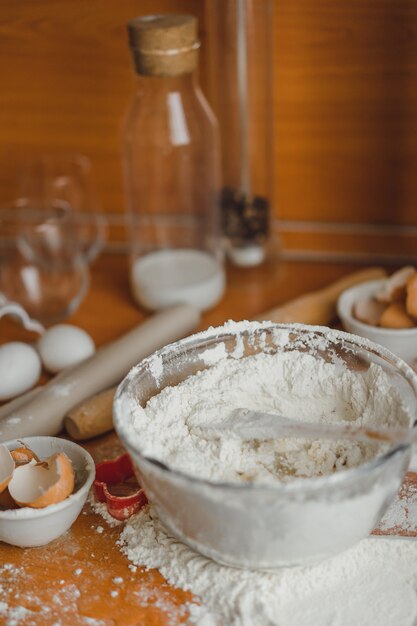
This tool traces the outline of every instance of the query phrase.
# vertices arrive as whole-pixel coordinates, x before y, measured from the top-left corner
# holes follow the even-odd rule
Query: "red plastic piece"
[[[134,468],[130,456],[126,453],[114,459],[102,462],[96,465],[96,476],[93,485],[96,498],[101,502],[106,503],[107,509],[110,515],[116,519],[121,521],[125,520],[137,512],[149,502],[144,492],[139,483],[137,483],[138,489],[132,493],[126,496],[114,495],[109,490],[109,486],[119,485],[124,483],[128,480],[135,476]]]

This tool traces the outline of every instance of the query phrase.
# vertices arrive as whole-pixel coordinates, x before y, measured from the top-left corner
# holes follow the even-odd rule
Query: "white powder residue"
[[[417,542],[412,540],[372,538],[364,540],[346,552],[310,568],[294,568],[278,570],[275,574],[224,567],[199,555],[168,534],[151,508],[147,507],[128,521],[121,535],[122,550],[133,563],[148,568],[157,568],[172,585],[191,591],[196,597],[196,604],[191,604],[189,622],[202,626],[414,626],[417,619]],[[202,607],[198,606],[197,597],[201,599]]]
[[[404,531],[413,532],[417,530],[417,483],[411,483],[402,487],[388,510],[379,524],[378,529],[382,531],[394,530],[399,528]]]
[[[110,527],[120,526],[122,522],[112,517],[108,512],[107,507],[105,503],[98,502],[95,498],[93,492],[89,492],[88,501],[92,509],[96,514],[101,515]],[[103,531],[97,531],[100,533]]]
[[[277,413],[295,420],[330,423],[343,421],[360,425],[405,425],[409,423],[409,417],[397,389],[391,384],[382,368],[375,364],[361,370],[351,371],[339,357],[332,363],[305,352],[291,351],[272,354],[262,353],[240,359],[224,358],[224,345],[208,350],[203,354],[207,362],[215,362],[213,366],[190,377],[175,387],[167,387],[147,403],[145,411],[136,405],[132,407],[134,417],[128,437],[135,441],[143,453],[191,475],[216,481],[241,482],[271,482],[299,477],[308,477],[325,475],[347,468],[358,466],[387,448],[380,445],[349,441],[311,440],[292,438],[244,441],[228,437],[227,433],[214,440],[204,436],[201,427],[227,419],[232,411],[240,407]]]
[[[167,626],[177,626],[181,623],[183,623],[184,617],[188,612],[188,606],[183,604],[179,605],[173,600],[171,591],[168,583],[161,583],[156,591],[154,584],[149,584],[143,581],[139,590],[134,592],[135,599],[140,606],[145,607],[150,607],[158,609],[163,613],[163,623]]]
[[[226,348],[224,343],[218,343],[215,347],[207,349],[201,353],[200,357],[206,365],[210,365],[214,364],[227,357],[227,353]]]
[[[59,626],[65,622],[65,624],[73,623],[78,625],[103,626],[109,621],[79,615],[77,604],[81,594],[76,585],[70,583],[53,594],[51,590],[50,606],[46,606],[43,600],[37,595],[33,593],[33,580],[24,567],[18,567],[10,563],[0,564],[0,624],[6,626],[43,626],[47,624]],[[17,583],[23,580],[27,583],[21,593],[16,593]],[[58,614],[64,618],[64,622],[53,620]],[[65,584],[65,580],[61,580],[59,584]],[[82,570],[77,570],[73,573],[78,576],[77,572]],[[15,604],[18,599],[20,604]]]
[[[156,382],[159,382],[163,372],[163,363],[162,358],[158,355],[156,355],[151,358],[148,361],[149,371],[150,369],[151,374]]]
[[[21,606],[9,607],[6,603],[2,602],[0,604],[0,615],[6,618],[6,622],[2,622],[7,626],[17,626],[26,622],[33,613],[32,611],[25,608]]]

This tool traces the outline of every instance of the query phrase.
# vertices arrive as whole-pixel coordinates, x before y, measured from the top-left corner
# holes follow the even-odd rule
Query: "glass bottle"
[[[273,131],[272,126],[272,48],[271,44],[272,0],[209,0],[206,5],[210,68],[209,77],[209,95],[220,126],[222,141],[222,169],[223,181],[222,204],[222,219],[228,257],[236,265],[244,267],[260,265],[267,258],[267,252],[276,252],[276,240],[272,251],[270,231],[271,212],[272,154]]]
[[[127,24],[137,77],[137,88],[128,113],[124,134],[124,160],[125,182],[131,249],[130,283],[134,299],[145,308],[153,310],[182,302],[191,303],[203,311],[212,307],[222,298],[225,286],[220,220],[220,187],[219,144],[217,122],[196,81],[196,71],[198,60],[197,20],[194,16],[170,14],[135,18]]]

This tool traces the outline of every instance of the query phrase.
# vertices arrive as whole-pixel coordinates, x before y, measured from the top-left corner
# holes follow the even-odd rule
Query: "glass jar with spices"
[[[135,18],[128,23],[129,40],[137,76],[137,87],[127,118],[124,135],[124,169],[131,251],[130,281],[134,299],[145,308],[153,310],[182,302],[190,303],[202,310],[210,309],[221,299],[225,287],[220,220],[220,160],[217,122],[197,83],[195,73],[198,61],[197,19],[193,16],[171,14]]]
[[[223,180],[222,203],[222,221],[228,257],[233,264],[242,267],[253,267],[277,256],[278,242],[271,234],[273,142],[272,28],[273,0],[209,0],[206,4],[206,24],[208,35],[209,63],[209,96],[220,126],[222,142],[222,174]]]

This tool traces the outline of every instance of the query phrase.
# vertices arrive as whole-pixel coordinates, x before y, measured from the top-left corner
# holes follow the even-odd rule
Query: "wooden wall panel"
[[[276,148],[275,176],[276,186],[276,204],[282,219],[307,219],[358,222],[403,223],[417,223],[417,2],[412,0],[275,0],[274,40]]]
[[[203,3],[196,0],[1,0],[0,5],[0,201],[8,200],[14,194],[17,166],[28,155],[55,149],[81,152],[92,158],[101,204],[106,213],[123,211],[121,160],[121,137],[124,115],[135,86],[135,79],[131,57],[127,43],[126,22],[135,15],[174,11],[194,13],[202,20]]]
[[[274,31],[274,170],[276,215],[283,220],[311,220],[413,224],[417,223],[417,1],[410,0],[275,0]],[[121,130],[124,111],[134,87],[134,76],[125,33],[125,23],[131,16],[160,11],[188,11],[199,16],[204,44],[204,0],[9,0],[0,2],[0,202],[14,196],[16,167],[23,158],[42,150],[63,149],[83,152],[92,158],[102,207],[107,212],[115,214],[123,210],[120,153]],[[203,62],[201,83],[206,84],[206,67]]]

